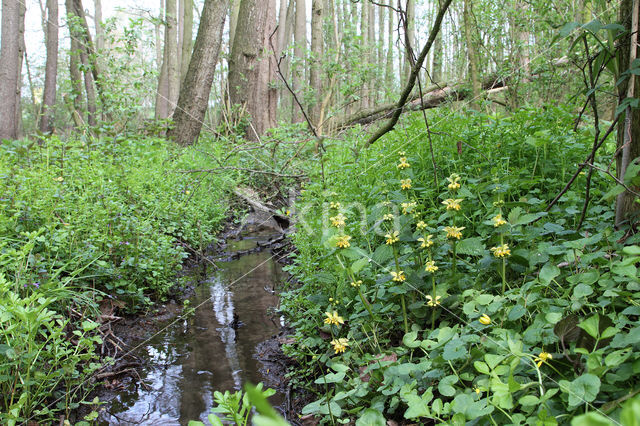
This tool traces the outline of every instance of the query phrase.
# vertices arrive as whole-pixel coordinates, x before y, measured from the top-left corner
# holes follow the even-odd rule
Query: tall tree
[[[640,161],[640,109],[627,106],[624,113],[624,120],[620,120],[617,133],[618,156],[616,158],[617,168],[617,176],[620,181],[624,180],[628,166],[634,161]],[[624,26],[627,31],[618,48],[620,61],[619,72],[627,71],[635,59],[640,58],[638,46],[638,36],[640,8],[640,0],[622,0],[619,13],[619,20]],[[637,214],[640,210],[640,204],[633,194],[625,190],[616,199],[615,225],[620,226],[629,220],[632,226],[638,222]],[[625,99],[637,97],[637,88],[640,83],[640,78],[633,73],[626,79],[622,80],[618,87],[619,102],[622,103]],[[639,186],[635,186],[636,192]],[[620,80],[619,75],[616,81]]]
[[[177,23],[176,17],[177,13],[176,0],[165,0],[165,20],[163,58],[161,70],[159,78],[156,100],[156,109],[155,113],[156,119],[164,119],[169,117],[173,113],[177,100],[179,87],[178,64]]]
[[[52,121],[52,111],[56,101],[57,70],[58,64],[58,43],[59,39],[58,28],[58,0],[47,0],[46,7],[46,31],[45,35],[46,49],[46,55],[45,76],[42,107],[38,127],[41,132],[46,133],[52,132],[53,128]]]
[[[387,90],[391,92],[393,91],[394,74],[393,70],[394,54],[394,28],[395,30],[394,20],[395,14],[393,10],[389,9],[388,17],[387,42],[387,52],[386,63],[385,78]],[[393,0],[388,0],[388,5],[393,7]]]
[[[22,74],[22,68],[26,54],[26,49],[24,36],[25,28],[25,23],[26,7],[24,3],[19,2],[19,17],[18,40],[19,44],[18,59],[18,78],[17,85],[15,88],[15,109],[14,113],[17,130],[17,138],[23,137],[24,131],[23,127],[21,101],[22,99],[22,85],[23,81]]]
[[[369,47],[370,42],[369,35],[369,19],[370,5],[368,1],[363,1],[361,4],[361,14],[360,31],[362,47],[364,54],[363,62],[365,67],[367,68],[370,61],[370,51]],[[365,109],[369,108],[370,104],[369,82],[365,74],[364,80],[361,89],[361,109]]]
[[[182,42],[180,46],[181,51],[180,53],[181,57],[180,64],[181,62],[180,79],[181,83],[184,81],[189,65],[193,48],[193,0],[181,0],[181,4],[183,4],[183,11],[182,18],[183,22],[182,29]]]
[[[246,134],[250,140],[258,140],[265,130],[275,125],[276,103],[277,99],[275,88],[272,83],[275,75],[275,69],[272,55],[270,51],[269,39],[275,27],[275,0],[241,0],[237,26],[229,64],[229,97],[232,105],[242,105],[250,117],[250,124]]]
[[[303,87],[303,83],[305,80],[305,75],[304,58],[307,46],[306,27],[306,4],[305,0],[295,0],[295,13],[294,36],[294,52],[295,64],[292,64],[292,87],[295,92],[299,92]],[[302,118],[298,107],[293,101],[292,110],[292,122],[299,122]],[[301,98],[299,93],[299,98]]]
[[[413,58],[409,56],[416,54],[414,53],[415,45],[415,0],[407,0],[406,3],[405,28],[405,59],[403,63],[403,76],[402,81],[403,83],[407,81],[411,72]]]
[[[316,127],[320,124],[319,121],[322,107],[321,103],[322,95],[322,81],[321,74],[322,70],[321,61],[323,53],[323,0],[312,0],[311,40],[311,49],[310,86],[313,92],[315,102],[311,109],[311,119]]]
[[[437,84],[442,82],[443,68],[443,53],[442,32],[439,32],[434,42],[433,49],[432,59],[431,74],[431,78],[432,82]],[[440,7],[441,1],[437,0],[438,8]],[[437,14],[437,8],[436,11]]]
[[[228,0],[205,0],[192,55],[178,101],[178,105],[174,113],[174,127],[169,130],[168,137],[181,145],[190,145],[196,140],[200,132],[207,108],[216,66],[222,41],[222,34],[228,7]]]
[[[94,0],[94,11],[95,33],[95,42],[97,51],[100,52],[105,48],[105,35],[103,23],[102,12],[102,0]]]
[[[19,34],[21,14],[21,4],[14,0],[2,0],[2,22],[0,38],[0,100],[0,139],[16,139],[18,132],[18,124],[16,121],[16,111],[19,105],[16,105],[16,90],[19,84],[20,77],[20,60],[19,51],[20,45]]]
[[[469,65],[469,72],[472,85],[472,92],[474,101],[479,97],[481,89],[481,83],[478,74],[477,56],[472,34],[471,9],[471,0],[464,0],[463,15],[465,39],[466,43]]]

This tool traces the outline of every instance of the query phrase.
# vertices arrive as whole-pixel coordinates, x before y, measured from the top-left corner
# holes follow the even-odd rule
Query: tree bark
[[[323,0],[312,0],[311,41],[311,51],[310,86],[313,92],[314,103],[311,108],[311,120],[315,127],[318,127],[321,113],[322,83],[322,65],[321,61],[323,54],[323,27],[322,29],[324,11],[323,10]]]
[[[366,75],[370,59],[369,20],[369,10],[370,12],[369,2],[366,0],[361,2],[361,13],[360,30],[362,51],[364,52],[363,57],[363,65],[365,69],[363,73],[364,79],[362,83],[361,91],[360,108],[362,109],[366,109],[370,107],[370,98],[368,79]]]
[[[616,164],[617,178],[622,181],[626,173],[627,167],[634,161],[640,161],[640,109],[627,107],[625,111],[624,120],[619,120],[617,135],[618,156],[616,158]],[[624,72],[629,68],[633,59],[638,58],[638,40],[639,0],[623,0],[620,7],[619,20],[625,27],[627,31],[619,46],[619,52],[620,63],[619,72]],[[619,227],[627,223],[634,226],[638,221],[637,214],[640,210],[640,205],[634,195],[625,190],[616,198],[615,226]],[[620,104],[625,98],[636,97],[637,88],[640,83],[640,78],[633,74],[617,86]],[[620,80],[618,75],[615,80]]]
[[[472,35],[471,10],[471,0],[464,0],[464,5],[463,14],[465,38],[469,63],[469,70],[472,87],[473,100],[477,100],[480,95],[481,89],[481,82],[478,73],[477,57]]]
[[[0,140],[5,139],[16,139],[18,131],[18,124],[15,119],[17,106],[15,93],[20,78],[19,73],[19,39],[18,37],[20,25],[20,4],[13,0],[2,0],[2,16],[0,56],[0,99],[3,99],[0,103]]]
[[[437,83],[441,82],[443,78],[442,65],[443,48],[442,41],[442,34],[439,32],[435,40],[433,47],[432,61],[431,72],[431,79],[433,83]],[[440,7],[441,0],[437,0],[438,7]]]
[[[294,57],[297,63],[291,67],[292,77],[292,87],[300,99],[302,98],[301,93],[305,79],[305,73],[304,58],[307,46],[306,29],[306,4],[305,0],[295,0],[294,50]],[[298,122],[302,120],[302,116],[296,103],[292,101],[292,122]]]
[[[193,144],[199,135],[208,105],[209,97],[222,41],[222,34],[228,7],[228,0],[205,0],[193,52],[178,101],[178,106],[174,114],[174,127],[169,130],[168,137],[183,146]]]
[[[104,37],[105,37],[103,24],[102,9],[102,0],[94,0],[94,5],[95,13],[94,11],[95,33],[95,42],[97,51],[99,52],[103,51],[105,47],[104,43],[105,43]]]
[[[169,99],[167,73],[166,46],[167,29],[166,22],[165,0],[160,0],[160,18],[164,17],[163,23],[158,28],[157,34],[159,34],[159,28],[163,26],[163,40],[161,50],[161,62],[159,62],[158,87],[156,93],[155,118],[157,120],[165,119],[169,117],[169,108],[168,101]],[[159,38],[157,49],[160,45]]]
[[[405,59],[403,63],[403,82],[407,81],[411,72],[413,60],[410,56],[414,50],[415,46],[415,0],[406,0],[406,25],[405,29],[406,33],[405,38]]]
[[[183,12],[182,41],[180,54],[181,58],[180,82],[183,83],[187,73],[193,48],[193,0],[181,0],[184,9]]]
[[[39,130],[43,133],[51,133],[53,130],[53,110],[56,100],[58,56],[58,45],[59,41],[58,28],[58,0],[47,0],[46,11],[46,55],[45,76],[43,96],[41,114],[39,118]]]
[[[238,16],[240,8],[241,0],[232,0],[231,4],[230,13],[229,36],[230,40],[229,45],[229,54],[230,56],[232,51],[236,33],[237,29],[238,20]]]
[[[24,136],[24,131],[22,117],[22,109],[21,105],[22,97],[22,85],[23,81],[22,74],[22,67],[24,62],[26,49],[24,36],[25,28],[25,24],[26,6],[20,2],[19,7],[19,23],[18,34],[19,50],[18,54],[19,58],[18,65],[18,80],[15,89],[15,120],[17,128],[17,137],[20,138]]]
[[[165,39],[165,58],[167,65],[168,103],[168,113],[170,117],[175,109],[179,93],[180,79],[179,74],[177,34],[177,7],[176,0],[166,0],[166,15],[167,25],[165,31],[166,36]]]
[[[394,84],[394,72],[393,68],[394,58],[394,31],[395,27],[394,22],[395,13],[391,10],[389,10],[388,16],[387,41],[387,46],[386,69],[385,75],[386,87],[390,94],[393,92]],[[388,4],[393,7],[393,0],[388,0]]]
[[[232,105],[242,105],[250,116],[250,124],[246,132],[248,139],[256,141],[269,128],[275,126],[276,100],[276,90],[271,83],[275,76],[275,70],[273,57],[270,51],[269,38],[275,27],[275,0],[241,0],[237,27],[229,64],[229,96]]]

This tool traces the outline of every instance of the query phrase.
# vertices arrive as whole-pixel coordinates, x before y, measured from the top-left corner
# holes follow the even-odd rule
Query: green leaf
[[[459,338],[455,338],[450,341],[445,345],[443,353],[443,357],[446,361],[450,361],[458,359],[466,358],[467,353],[464,341]]]
[[[540,271],[539,275],[539,279],[542,284],[547,285],[556,277],[560,274],[560,269],[554,264],[549,262],[544,265]]]
[[[438,391],[444,396],[450,397],[455,395],[456,391],[453,385],[458,382],[458,377],[455,375],[449,375],[440,380],[438,384]]]
[[[473,237],[471,238],[467,238],[462,240],[456,244],[456,252],[460,254],[475,256],[480,256],[484,254],[486,248],[481,238],[477,237]]]
[[[409,419],[414,419],[422,417],[430,417],[429,403],[433,397],[433,394],[431,388],[428,388],[423,394],[422,396],[418,396],[418,395],[414,393],[405,395],[405,399],[409,407],[404,414],[404,418]]]
[[[596,314],[581,322],[578,326],[584,330],[592,337],[597,340],[599,332],[599,316],[600,315]]]
[[[345,376],[345,372],[339,372],[335,373],[329,373],[324,376],[317,378],[314,383],[319,384],[339,383],[342,382]]]
[[[403,336],[403,344],[408,347],[413,349],[414,348],[419,347],[421,343],[421,341],[417,340],[417,331],[413,331],[408,333]]]
[[[364,410],[362,415],[358,418],[356,422],[356,426],[386,426],[386,420],[382,414],[377,410],[372,408],[368,408]]]
[[[608,418],[596,412],[591,412],[573,418],[571,422],[571,426],[613,426],[617,424]]]
[[[593,289],[589,285],[580,283],[574,289],[573,293],[573,297],[576,299],[580,299],[588,296],[592,294],[593,294]]]
[[[358,274],[363,268],[369,264],[369,260],[367,257],[363,257],[352,264],[351,269],[354,274]]]
[[[569,384],[565,381],[561,381],[560,384],[563,391],[569,395],[569,406],[573,407],[581,405],[587,402],[592,402],[596,397],[599,392],[601,383],[599,378],[593,374],[588,373],[579,377]]]

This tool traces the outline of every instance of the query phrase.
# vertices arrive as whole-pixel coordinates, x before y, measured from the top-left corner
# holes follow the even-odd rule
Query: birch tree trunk
[[[205,0],[193,51],[178,101],[178,106],[174,113],[174,127],[169,130],[168,137],[183,146],[193,144],[198,137],[202,127],[208,105],[209,97],[222,42],[222,35],[228,8],[228,0]]]
[[[58,65],[58,45],[59,41],[58,26],[58,0],[47,0],[46,7],[46,33],[45,35],[46,49],[45,79],[44,84],[42,107],[38,127],[42,133],[50,133],[54,130],[52,120],[53,110],[56,100],[57,69]]]
[[[0,40],[0,99],[3,99],[0,103],[0,139],[16,139],[18,132],[18,124],[15,119],[17,106],[15,93],[20,78],[19,73],[19,49],[20,7],[19,3],[13,0],[2,0],[2,22]]]

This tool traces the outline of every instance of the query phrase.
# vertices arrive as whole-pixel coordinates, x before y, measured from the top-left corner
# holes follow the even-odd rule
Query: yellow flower
[[[482,391],[477,387],[474,387],[473,390],[477,395],[481,395]]]
[[[392,214],[385,214],[383,217],[383,221],[393,221],[394,219],[394,215]]]
[[[461,231],[465,229],[465,227],[460,227],[448,226],[443,228],[446,233],[446,238],[452,238],[459,239],[463,236],[462,235]]]
[[[332,224],[332,226],[339,228],[344,227],[345,225],[345,221],[346,217],[341,213],[333,217],[329,217]]]
[[[186,195],[189,195],[190,193],[189,189],[188,191],[187,189],[185,192]]]
[[[427,303],[428,306],[431,307],[435,307],[441,304],[440,303],[441,296],[436,296],[435,299],[430,295],[426,295]]]
[[[344,338],[338,338],[340,339],[335,339],[330,342],[336,354],[345,352],[346,348],[350,345],[348,339]]]
[[[548,359],[549,360],[553,359],[552,354],[544,351],[540,353],[538,357],[535,357],[534,362],[536,362],[539,369],[543,363],[548,363]]]
[[[424,221],[420,220],[416,225],[416,227],[418,230],[422,230],[426,228],[427,226],[427,225]]]
[[[493,247],[490,249],[493,253],[495,257],[500,258],[504,258],[510,256],[511,253],[509,248],[507,244],[502,244],[502,245],[495,247]]]
[[[286,216],[290,216],[291,213],[290,210],[286,210],[285,213]]]
[[[461,203],[462,199],[447,199],[442,202],[442,204],[446,205],[446,209],[449,210],[454,210],[459,211],[461,208],[460,201]]]
[[[351,282],[351,286],[357,288],[361,286],[362,284],[362,280],[356,280],[358,281]]]
[[[412,188],[412,180],[410,179],[403,179],[400,181],[401,185],[401,189],[403,190],[407,190]]]
[[[435,262],[431,260],[426,263],[425,271],[428,272],[433,273],[437,271],[438,269],[438,268],[435,264]]]
[[[394,231],[393,233],[386,234],[385,236],[387,245],[393,245],[394,243],[399,241],[398,235],[399,237],[399,233],[398,231]]]
[[[418,238],[417,241],[421,242],[421,248],[427,248],[432,246],[433,245],[432,236],[430,233],[429,235],[427,235],[426,239],[422,237]]]
[[[405,276],[403,271],[397,271],[399,272],[391,271],[390,273],[392,277],[392,281],[397,282],[403,282],[406,280],[406,276]]]
[[[406,157],[401,157],[399,161],[400,161],[398,165],[397,166],[398,169],[402,170],[410,167],[410,163],[408,163]]]
[[[342,205],[338,202],[331,202],[330,204],[330,208],[333,209],[339,209],[341,206]]]
[[[398,154],[400,157],[404,157],[405,155],[405,151],[399,151]]]
[[[403,210],[403,214],[407,214],[411,212],[417,205],[417,203],[415,202],[406,202],[401,204],[402,210]]]
[[[447,189],[454,191],[460,188],[460,182],[459,184],[460,176],[454,173],[449,177],[446,178],[449,183],[447,187],[449,188]]]
[[[324,319],[324,323],[327,324],[332,324],[337,326],[341,324],[344,324],[344,321],[342,317],[338,315],[337,311],[333,311],[332,313],[326,312],[325,313],[326,318]]]
[[[55,181],[61,182],[64,181],[64,178],[61,176],[52,179]]]
[[[341,235],[343,236],[339,236],[336,242],[336,247],[341,248],[346,248],[350,247],[350,243],[349,242],[351,238],[351,236],[347,235]]]
[[[484,325],[488,325],[491,324],[491,318],[485,313],[480,317],[478,321],[482,324]]]
[[[507,223],[506,220],[504,220],[501,214],[497,214],[496,216],[492,218],[493,223],[494,227],[498,227],[503,225]]]

